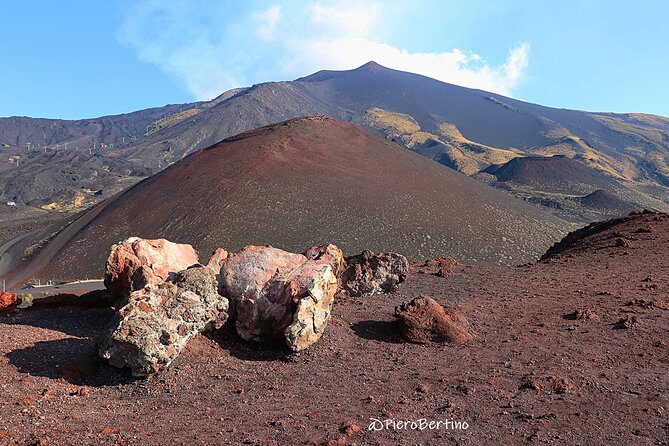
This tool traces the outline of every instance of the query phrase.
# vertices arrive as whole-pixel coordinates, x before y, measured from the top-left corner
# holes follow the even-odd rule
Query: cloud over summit
[[[177,79],[198,100],[211,99],[227,89],[265,81],[296,78],[323,69],[351,69],[373,60],[387,67],[421,74],[450,83],[511,95],[523,77],[529,61],[529,44],[523,43],[510,49],[505,63],[495,66],[486,63],[485,58],[472,51],[452,48],[437,52],[419,52],[397,47],[378,37],[388,33],[382,15],[392,14],[393,5],[370,1],[306,1],[258,5],[253,3],[240,10],[239,2],[203,0],[197,2],[142,0],[127,8],[118,36],[122,43],[134,49],[140,59],[156,65]]]

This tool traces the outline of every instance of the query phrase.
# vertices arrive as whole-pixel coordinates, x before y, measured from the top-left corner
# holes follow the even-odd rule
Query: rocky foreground
[[[125,363],[122,370],[99,358],[100,343],[118,323],[120,313],[99,295],[60,298],[26,310],[9,309],[0,316],[0,444],[359,444],[513,444],[613,444],[666,445],[668,436],[669,361],[669,215],[644,213],[578,230],[553,248],[541,262],[514,268],[457,264],[448,258],[413,264],[407,281],[390,293],[365,293],[365,283],[339,284],[327,325],[316,342],[296,353],[282,333],[274,342],[243,335],[247,326],[230,307],[217,306],[215,313],[232,312],[230,320],[211,319],[218,328],[190,336],[177,357],[146,378],[135,379]],[[207,264],[148,283],[130,294],[146,292],[147,287],[167,300],[187,292],[207,297],[206,290],[191,288],[188,275],[201,274],[196,283],[220,284],[222,279],[205,271],[222,265],[222,255]],[[155,305],[153,297],[135,304]],[[172,288],[186,290],[172,295]]]

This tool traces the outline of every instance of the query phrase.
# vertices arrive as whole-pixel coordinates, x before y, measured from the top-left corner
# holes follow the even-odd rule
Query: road
[[[103,280],[98,279],[94,280],[78,281],[59,285],[43,286],[28,288],[23,288],[12,291],[20,295],[30,294],[37,295],[44,293],[52,294],[69,293],[78,294],[81,292],[86,292],[105,288]]]
[[[32,234],[38,231],[34,231],[16,238],[0,246],[0,280],[2,280],[3,276],[8,272],[11,267],[11,263],[12,257],[9,251],[13,246],[20,242],[24,239]]]

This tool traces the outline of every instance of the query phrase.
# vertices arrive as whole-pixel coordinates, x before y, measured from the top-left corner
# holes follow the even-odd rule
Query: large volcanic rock
[[[395,290],[400,283],[406,280],[409,270],[409,263],[405,257],[396,253],[385,253],[375,254],[371,251],[365,250],[359,255],[346,258],[346,268],[341,275],[342,287],[352,296],[371,295],[377,293],[387,293]]]
[[[461,261],[478,261],[516,264],[535,259],[568,230],[568,224],[534,207],[419,155],[350,123],[324,118],[301,118],[262,128],[227,139],[209,148],[197,151],[161,172],[91,210],[54,237],[34,261],[40,265],[42,276],[76,279],[99,274],[97,267],[108,255],[106,247],[133,234],[146,238],[166,238],[176,242],[193,244],[200,252],[211,252],[221,245],[234,252],[248,244],[277,246],[294,253],[327,239],[346,252],[383,251],[399,252],[414,260],[450,255]]]
[[[104,282],[118,306],[122,306],[131,292],[143,288],[149,284],[160,284],[176,273],[198,263],[198,254],[192,246],[183,244],[177,244],[164,239],[154,240],[147,240],[136,237],[131,237],[117,244],[113,245],[106,263]]]
[[[228,318],[228,300],[218,294],[215,272],[206,267],[196,267],[177,273],[173,280],[155,285],[151,284],[130,294],[128,303],[120,310],[112,330],[100,343],[100,356],[117,368],[130,367],[134,376],[145,376],[159,371],[168,366],[180,353],[190,338],[196,334],[209,328],[220,328]]]
[[[344,256],[335,245],[325,245],[307,250],[308,256],[290,253],[270,246],[248,246],[223,261],[220,273],[220,292],[229,298],[233,306],[237,333],[245,340],[261,341],[270,338],[283,338],[292,350],[299,351],[310,346],[320,338],[326,328],[337,287],[337,273],[341,268]]]
[[[395,308],[395,316],[398,320],[400,332],[404,338],[410,342],[422,344],[428,344],[432,342],[445,342],[453,344],[462,344],[470,341],[473,337],[468,331],[469,323],[462,315],[452,310],[446,310],[432,298],[425,296],[421,296]]]

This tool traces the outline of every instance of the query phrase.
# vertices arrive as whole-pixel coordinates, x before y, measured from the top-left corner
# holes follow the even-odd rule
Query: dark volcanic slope
[[[647,115],[601,114],[550,108],[515,100],[492,93],[460,87],[418,75],[390,69],[371,62],[354,70],[340,71],[324,71],[290,82],[275,82],[259,84],[163,130],[124,151],[124,157],[145,160],[146,165],[156,169],[166,162],[176,161],[191,151],[211,145],[229,136],[264,125],[303,115],[324,115],[370,127],[390,138],[408,131],[398,139],[417,151],[426,143],[438,139],[444,143],[434,148],[442,153],[431,157],[470,175],[492,163],[506,162],[511,156],[530,154],[562,154],[571,158],[578,157],[601,177],[618,179],[624,198],[648,207],[669,209],[667,186],[669,182],[669,119]],[[580,190],[580,194],[607,187],[605,180],[598,180],[597,187]],[[411,124],[408,128],[395,121],[399,115]],[[378,120],[370,120],[372,109]]]
[[[649,214],[638,219],[620,222],[593,236],[608,241],[615,231],[631,242],[627,248],[607,244],[573,253],[572,257],[520,267],[465,265],[446,278],[416,273],[394,293],[356,299],[338,295],[324,338],[299,355],[242,342],[230,330],[213,339],[198,334],[166,372],[147,380],[134,380],[96,358],[96,341],[115,316],[110,308],[48,307],[18,312],[0,321],[0,439],[7,444],[88,445],[255,445],[270,446],[339,444],[411,446],[558,445],[562,446],[667,445],[667,409],[669,405],[668,346],[669,310],[663,309],[669,290],[669,218]],[[423,293],[467,317],[476,339],[464,346],[403,344],[392,316],[395,306]],[[441,421],[445,419],[468,422],[468,430],[399,429],[367,430],[372,417],[377,419]],[[574,320],[575,311],[589,309],[598,319]],[[351,423],[362,428],[349,439],[342,428]],[[653,229],[649,234],[636,232],[647,225]]]
[[[580,162],[562,155],[547,157],[539,157],[533,156],[515,158],[500,166],[492,166],[483,171],[494,175],[500,182],[511,182],[522,185],[530,186],[542,191],[568,193],[589,193],[597,189],[612,187],[614,183],[612,178]]]
[[[321,72],[290,82],[270,82],[228,92],[213,101],[143,111],[128,115],[80,121],[30,120],[26,118],[0,119],[0,154],[6,158],[21,156],[19,166],[9,163],[0,164],[0,198],[32,205],[49,204],[52,200],[70,207],[75,199],[79,209],[101,199],[88,189],[113,193],[117,190],[110,183],[125,184],[138,181],[146,172],[155,173],[195,150],[209,146],[238,133],[299,116],[324,115],[371,127],[389,137],[388,127],[399,114],[416,123],[405,137],[408,147],[419,148],[427,141],[438,139],[444,143],[431,148],[432,157],[469,174],[490,164],[505,162],[512,156],[534,153],[582,156],[585,163],[625,182],[636,194],[625,198],[651,207],[668,208],[667,193],[669,182],[669,120],[656,116],[637,114],[607,114],[557,109],[526,103],[492,93],[460,87],[418,75],[389,69],[371,62],[354,70]],[[53,155],[63,150],[65,142],[90,156]],[[26,142],[48,145],[48,154],[27,150]],[[380,122],[370,123],[369,110],[376,110]],[[94,140],[98,142],[98,152],[87,153]],[[29,192],[15,187],[26,182]],[[31,183],[31,177],[40,174],[40,180]],[[52,173],[42,172],[42,166],[47,166]],[[56,186],[61,192],[49,195]],[[72,169],[82,174],[71,176]]]
[[[397,251],[418,259],[449,254],[465,261],[520,263],[536,257],[565,232],[566,223],[478,182],[349,123],[317,117],[298,119],[248,132],[197,152],[84,216],[51,241],[36,260],[36,265],[46,265],[40,276],[73,278],[98,275],[111,244],[132,235],[148,238],[165,237],[175,241],[191,243],[205,256],[218,246],[235,251],[247,244],[268,244],[294,251],[301,251],[316,243],[334,242],[348,253],[357,253],[364,249]]]
[[[638,206],[630,202],[620,198],[610,191],[599,189],[583,197],[578,197],[574,199],[588,208],[610,213],[628,213],[638,209]]]
[[[633,212],[628,216],[600,222],[595,222],[570,233],[563,239],[554,245],[542,256],[542,260],[546,260],[572,257],[578,253],[596,251],[612,247],[623,249],[634,245],[637,241],[656,237],[646,234],[652,234],[657,231],[666,232],[669,224],[669,215],[650,211]],[[657,245],[658,252],[663,252]]]

